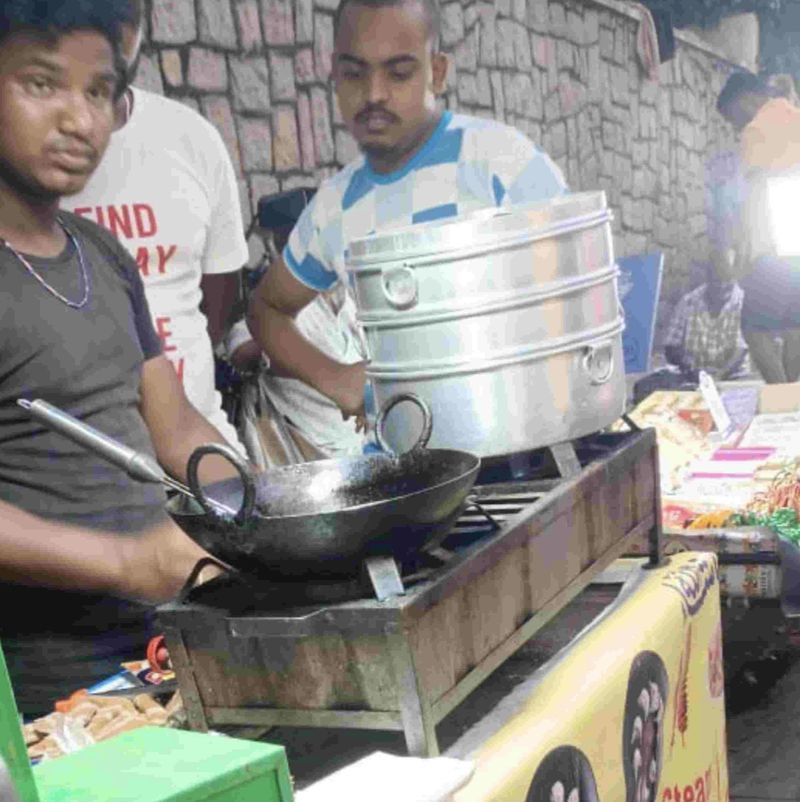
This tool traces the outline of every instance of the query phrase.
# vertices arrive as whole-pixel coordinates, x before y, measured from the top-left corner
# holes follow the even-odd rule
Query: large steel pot
[[[624,410],[625,391],[621,339],[623,325],[618,298],[610,219],[604,193],[582,193],[515,210],[485,210],[473,215],[373,235],[350,244],[348,265],[370,356],[368,371],[379,404],[396,393],[415,391],[430,405],[437,423],[431,446],[464,449],[483,456],[496,456],[531,449],[582,436],[612,423]],[[418,426],[413,411],[402,411],[387,427],[387,441],[395,449],[410,441]]]

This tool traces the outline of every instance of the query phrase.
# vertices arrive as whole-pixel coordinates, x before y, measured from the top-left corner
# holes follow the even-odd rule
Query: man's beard
[[[394,154],[397,150],[397,145],[393,146],[379,143],[360,144],[359,146],[362,152],[367,156],[379,157],[382,158]]]

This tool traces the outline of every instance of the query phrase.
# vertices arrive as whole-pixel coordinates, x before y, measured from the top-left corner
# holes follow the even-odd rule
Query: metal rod
[[[39,399],[32,401],[20,398],[16,403],[35,419],[81,446],[97,454],[123,470],[134,479],[144,482],[164,485],[175,491],[196,501],[196,497],[188,487],[167,474],[154,458],[147,454],[139,452],[117,441],[47,402]],[[235,515],[236,511],[210,497],[208,501],[220,511],[230,515]]]

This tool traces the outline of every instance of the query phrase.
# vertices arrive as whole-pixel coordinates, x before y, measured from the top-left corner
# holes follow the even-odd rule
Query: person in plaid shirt
[[[709,268],[707,282],[684,296],[676,306],[665,342],[665,355],[668,362],[678,367],[682,374],[694,378],[701,369],[719,380],[738,378],[747,373],[747,347],[741,332],[741,315],[744,297],[742,289],[734,282],[721,280],[714,268]]]

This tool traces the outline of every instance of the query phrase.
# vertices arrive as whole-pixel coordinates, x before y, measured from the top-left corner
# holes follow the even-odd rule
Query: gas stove
[[[436,754],[435,724],[632,544],[649,534],[657,563],[660,516],[656,443],[653,431],[594,436],[575,444],[574,451],[526,454],[485,464],[469,502],[451,528],[403,566],[388,558],[367,559],[359,575],[343,580],[267,582],[240,575],[225,575],[191,592],[182,602],[164,606],[159,612],[192,727],[201,731],[217,725],[327,726],[403,730],[411,754]]]

